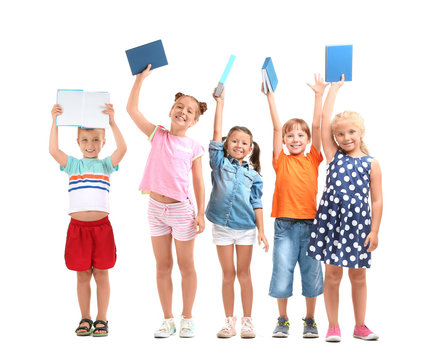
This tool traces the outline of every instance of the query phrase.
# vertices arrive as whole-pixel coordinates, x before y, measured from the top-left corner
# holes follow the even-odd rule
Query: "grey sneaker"
[[[288,337],[289,333],[289,328],[290,324],[289,321],[282,317],[278,317],[277,324],[273,332],[272,338],[273,337],[283,338]]]
[[[310,318],[305,318],[304,321],[304,326],[303,337],[306,338],[315,338],[319,337],[317,327],[315,322],[314,319]]]

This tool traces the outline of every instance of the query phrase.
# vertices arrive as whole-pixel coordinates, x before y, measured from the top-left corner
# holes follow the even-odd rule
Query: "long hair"
[[[365,128],[364,121],[362,117],[359,113],[352,111],[344,111],[344,112],[337,114],[332,121],[331,126],[332,132],[334,135],[336,127],[339,122],[345,121],[349,121],[358,127],[362,134],[361,138],[360,149],[364,154],[369,155],[369,151],[366,145],[363,140],[363,136],[365,135]]]
[[[250,136],[250,139],[252,147],[252,151],[250,155],[249,161],[250,163],[258,174],[261,175],[260,171],[261,171],[260,161],[259,156],[260,158],[260,149],[258,144],[254,141],[253,140],[253,136],[251,132],[248,128],[240,126],[233,126],[229,131],[226,137],[221,138],[224,142],[223,148],[224,154],[227,158],[228,153],[227,152],[227,144],[228,140],[232,133],[236,131],[240,131],[245,133]]]

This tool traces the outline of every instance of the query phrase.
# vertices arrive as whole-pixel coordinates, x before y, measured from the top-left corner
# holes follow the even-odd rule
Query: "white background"
[[[0,253],[0,328],[1,350],[14,360],[32,356],[67,359],[172,356],[224,358],[242,356],[283,358],[304,356],[373,358],[380,355],[428,354],[435,349],[440,333],[440,228],[441,178],[437,143],[440,137],[441,31],[437,2],[379,1],[216,1],[15,1],[1,6],[0,108],[2,151]],[[149,149],[147,140],[124,111],[133,79],[124,50],[162,38],[170,65],[154,71],[143,86],[139,107],[152,122],[169,127],[168,114],[176,92],[181,91],[208,103],[210,109],[188,133],[207,147],[212,131],[215,102],[211,96],[231,53],[238,56],[226,84],[224,132],[234,125],[249,126],[262,150],[266,236],[272,245],[273,223],[270,214],[275,175],[271,166],[272,128],[265,97],[260,92],[260,68],[266,56],[272,56],[280,82],[276,94],[281,121],[297,116],[312,121],[314,95],[305,82],[314,82],[314,72],[324,73],[324,46],[328,44],[354,44],[353,82],[343,85],[334,110],[352,109],[361,113],[366,122],[366,143],[383,170],[384,210],[378,248],[373,254],[372,267],[368,272],[368,294],[367,325],[381,336],[379,342],[369,343],[351,338],[354,322],[348,276],[344,276],[341,288],[340,324],[344,340],[339,344],[325,344],[324,337],[328,326],[322,295],[318,300],[316,316],[321,338],[304,341],[301,336],[305,305],[300,293],[300,276],[296,270],[294,295],[289,302],[291,336],[284,340],[271,338],[277,315],[276,301],[267,295],[272,265],[271,257],[256,246],[252,263],[255,299],[253,313],[258,337],[254,340],[220,340],[215,337],[224,320],[221,292],[221,272],[210,234],[210,223],[196,242],[195,257],[199,284],[194,309],[197,336],[193,339],[156,340],[151,336],[163,317],[155,285],[155,267],[146,215],[146,198],[137,191]],[[111,275],[110,334],[108,338],[78,338],[73,332],[80,318],[76,295],[76,275],[64,266],[64,245],[68,221],[67,178],[47,151],[52,109],[58,87],[110,91],[117,121],[129,147],[117,173],[112,174],[111,217],[118,247],[118,261]],[[79,158],[75,129],[60,129],[60,148]],[[174,267],[174,313],[177,319],[181,312],[180,275]],[[207,200],[211,189],[208,156],[203,157]],[[109,156],[115,147],[110,130],[101,157]],[[319,196],[323,190],[325,165],[320,165]],[[235,314],[242,316],[238,288]]]

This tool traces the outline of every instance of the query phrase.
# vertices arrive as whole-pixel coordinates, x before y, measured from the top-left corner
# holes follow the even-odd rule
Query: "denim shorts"
[[[293,295],[293,277],[296,264],[298,261],[300,270],[302,283],[302,296],[313,298],[323,293],[323,277],[321,263],[307,255],[307,250],[311,235],[312,230],[313,220],[306,219],[276,218],[274,225],[273,269],[270,286],[269,295],[276,298],[287,298]]]

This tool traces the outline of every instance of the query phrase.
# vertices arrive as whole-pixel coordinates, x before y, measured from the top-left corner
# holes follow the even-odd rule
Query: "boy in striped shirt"
[[[97,158],[106,141],[104,129],[85,129],[79,128],[77,142],[83,155],[82,160],[66,155],[58,146],[58,129],[56,125],[56,117],[62,114],[62,109],[60,105],[54,105],[52,112],[52,124],[49,149],[50,153],[59,164],[61,170],[67,173],[69,177],[69,213],[71,220],[68,230],[65,253],[65,260],[68,268],[77,272],[77,293],[82,319],[75,333],[80,336],[90,335],[97,336],[105,336],[109,333],[106,317],[110,294],[108,270],[114,266],[116,259],[116,250],[112,228],[108,218],[109,210],[109,191],[110,187],[109,178],[112,172],[118,170],[118,165],[124,156],[126,151],[125,141],[114,120],[114,112],[112,104],[106,104],[106,109],[102,112],[109,115],[109,124],[112,130],[117,147],[111,156],[101,160]],[[92,322],[90,312],[90,282],[92,274],[96,282],[98,311],[96,322]]]

